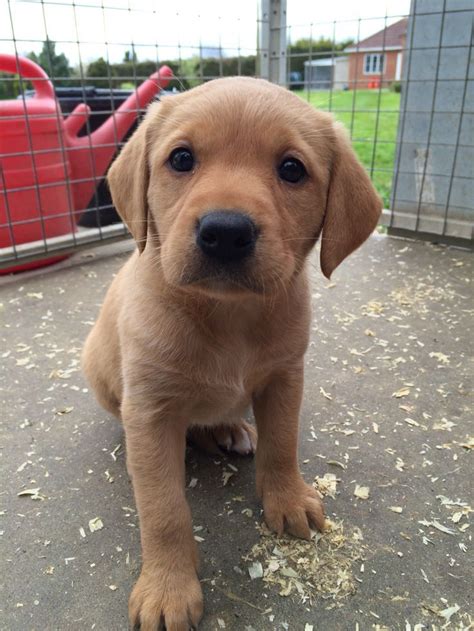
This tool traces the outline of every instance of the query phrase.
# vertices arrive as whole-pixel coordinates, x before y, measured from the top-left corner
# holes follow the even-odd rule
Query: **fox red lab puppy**
[[[112,283],[96,323],[85,345],[83,367],[101,405],[124,421],[128,466],[132,479],[141,526],[143,567],[129,602],[130,621],[149,631],[164,623],[169,631],[180,631],[198,623],[202,613],[202,595],[197,573],[198,557],[184,488],[186,435],[189,429],[197,440],[218,443],[245,453],[255,448],[254,430],[240,419],[251,404],[257,424],[256,483],[268,526],[279,534],[285,530],[307,539],[311,526],[323,528],[324,514],[319,496],[301,479],[297,459],[298,420],[303,390],[303,358],[308,341],[310,314],[306,260],[316,241],[321,237],[321,268],[326,277],[374,231],[381,209],[380,201],[341,127],[327,114],[318,112],[290,92],[261,80],[234,78],[213,81],[153,106],[110,170],[109,179],[114,203],[139,246]]]

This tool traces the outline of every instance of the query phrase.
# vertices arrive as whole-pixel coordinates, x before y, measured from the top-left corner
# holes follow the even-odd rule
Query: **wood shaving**
[[[248,567],[248,572],[251,579],[252,580],[263,577],[263,567],[261,563],[257,561],[252,564],[252,565]]]
[[[326,461],[328,465],[337,466],[345,470],[347,468],[346,465],[338,461],[334,460],[328,460]]]
[[[89,521],[88,526],[91,533],[95,532],[102,529],[104,526],[102,520],[98,517],[96,517],[90,520]]]
[[[337,490],[337,486],[338,480],[335,474],[331,473],[327,473],[322,477],[316,476],[313,485],[323,496],[329,495],[330,497],[334,498]]]
[[[223,471],[222,476],[223,486],[226,486],[228,483],[231,477],[234,476],[234,472],[230,471]]]
[[[443,628],[446,628],[450,623],[453,616],[459,612],[461,608],[458,604],[441,609],[436,605],[431,605],[426,603],[422,603],[422,608],[434,614],[439,617],[444,619],[446,624]],[[471,628],[472,624],[470,622],[469,626],[464,625],[456,627],[463,630]],[[444,598],[443,600],[446,602]],[[466,616],[462,616],[463,618]]]
[[[332,400],[332,395],[324,390],[324,388],[320,386],[319,391],[320,389],[320,392],[326,399],[331,400]]]
[[[61,409],[56,411],[56,415],[60,415],[60,416],[68,414],[75,409],[74,408],[73,406],[72,406],[68,406],[70,407],[65,407]]]
[[[460,443],[460,446],[468,450],[474,449],[474,436],[471,436],[470,438],[469,436],[465,443]]]
[[[441,430],[450,431],[454,427],[456,427],[456,424],[443,417],[441,420],[433,424],[433,429],[437,430]]]
[[[364,486],[356,485],[354,492],[354,496],[358,498],[358,499],[362,499],[365,500],[369,498],[370,491],[370,487]]]
[[[113,460],[116,461],[117,461],[117,457],[118,453],[121,448],[121,444],[118,444],[113,450],[110,454]]]
[[[357,584],[352,571],[353,564],[362,560],[365,551],[362,534],[358,528],[348,533],[344,532],[343,523],[326,520],[326,529],[324,533],[313,533],[310,541],[299,540],[286,534],[278,538],[263,524],[259,527],[261,538],[244,559],[259,561],[263,570],[263,582],[278,587],[280,596],[284,597],[295,596],[303,602],[312,602],[318,597],[337,601],[345,598],[356,591]]]
[[[396,391],[392,394],[392,397],[396,398],[400,398],[408,396],[410,393],[410,388],[408,387],[404,387]]]
[[[37,500],[41,501],[46,499],[47,498],[43,495],[39,493],[40,489],[40,487],[35,488],[27,489],[26,489],[17,493],[18,498],[19,497],[28,497],[33,500]]]
[[[430,358],[435,358],[441,363],[446,365],[450,363],[450,360],[448,356],[440,352],[430,352],[429,355]]]
[[[433,527],[442,532],[446,534],[453,535],[457,534],[456,533],[455,531],[442,525],[438,521],[434,520],[432,521],[422,520],[417,523],[421,524],[421,525]]]

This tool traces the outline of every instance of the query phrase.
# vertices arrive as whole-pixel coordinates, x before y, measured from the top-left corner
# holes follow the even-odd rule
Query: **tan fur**
[[[297,536],[309,538],[310,526],[324,528],[324,512],[318,495],[300,476],[297,459],[298,420],[303,388],[303,357],[307,346],[310,317],[306,257],[321,234],[321,267],[326,276],[372,233],[382,206],[366,174],[356,158],[344,133],[329,115],[317,111],[287,91],[260,80],[235,78],[213,81],[151,107],[145,119],[113,165],[108,176],[115,205],[137,241],[138,248],[113,281],[96,324],[87,341],[83,357],[84,370],[101,404],[124,421],[129,466],[141,525],[143,568],[129,602],[130,621],[149,631],[164,623],[169,631],[181,630],[197,624],[202,614],[202,596],[197,574],[197,554],[184,487],[185,434],[191,425],[214,428],[215,432],[245,430],[238,419],[252,404],[259,433],[256,460],[257,490],[263,502],[266,523],[279,534],[285,529]],[[214,209],[238,209],[250,216],[261,229],[254,256],[241,277],[231,280],[207,273],[195,240],[196,219]],[[307,168],[309,178],[293,186],[278,179],[277,166],[287,154],[301,159]],[[198,163],[191,173],[173,173],[166,161],[172,150],[183,145],[191,147]]]

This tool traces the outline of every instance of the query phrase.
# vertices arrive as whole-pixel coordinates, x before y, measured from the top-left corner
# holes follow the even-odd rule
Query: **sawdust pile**
[[[335,601],[342,600],[354,592],[356,588],[356,580],[351,569],[355,562],[363,559],[365,548],[361,531],[357,528],[348,533],[344,531],[343,522],[334,522],[326,520],[327,527],[324,533],[314,533],[310,541],[305,541],[286,535],[277,538],[264,524],[259,527],[261,538],[244,560],[254,562],[249,572],[260,569],[261,578],[268,584],[278,586],[280,596],[286,597],[291,596],[297,597],[303,602],[313,603],[318,597]]]

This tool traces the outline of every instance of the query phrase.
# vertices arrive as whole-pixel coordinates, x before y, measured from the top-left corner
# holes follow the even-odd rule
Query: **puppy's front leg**
[[[310,539],[310,527],[314,526],[321,530],[324,526],[324,512],[322,502],[314,489],[305,483],[299,471],[297,456],[298,426],[303,387],[303,368],[302,364],[287,369],[274,376],[264,390],[254,397],[253,405],[258,431],[256,459],[257,491],[263,502],[265,520],[270,529],[281,535],[285,529],[293,535],[306,539]]]
[[[190,510],[185,498],[184,485],[184,468],[186,425],[161,411],[148,411],[136,402],[125,400],[122,407],[122,415],[126,436],[128,466],[131,474],[140,523],[143,562],[141,574],[130,596],[129,613],[131,626],[138,625],[142,631],[154,631],[165,624],[168,631],[185,631],[198,624],[202,614],[202,592],[196,572],[197,566],[197,550],[193,536]]]

